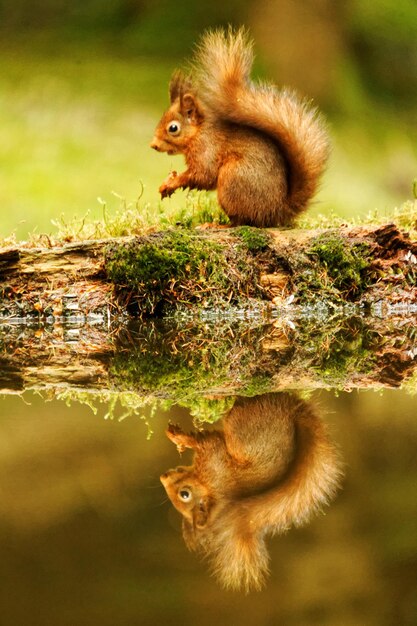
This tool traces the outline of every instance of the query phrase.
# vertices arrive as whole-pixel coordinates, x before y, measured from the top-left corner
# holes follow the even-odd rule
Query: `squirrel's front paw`
[[[176,189],[176,188],[171,187],[165,183],[160,186],[159,191],[160,194],[162,199],[169,197],[173,194]]]
[[[167,429],[167,435],[171,438],[173,438],[178,435],[183,435],[184,433],[180,426],[171,422],[170,422]]]
[[[182,453],[187,448],[191,448],[195,447],[195,439],[192,434],[188,434],[183,431],[180,426],[170,423],[167,430],[166,429],[166,434],[171,441],[176,445],[178,452]]]
[[[177,172],[173,171],[169,175],[165,181],[162,184],[159,189],[160,194],[162,199],[169,197],[173,194],[178,187],[177,180]]]

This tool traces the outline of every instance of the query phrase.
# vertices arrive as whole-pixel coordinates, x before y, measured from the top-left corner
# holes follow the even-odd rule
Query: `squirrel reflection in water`
[[[265,541],[266,536],[284,532],[293,525],[300,527],[335,496],[341,475],[341,462],[335,446],[329,438],[323,423],[308,403],[289,393],[273,393],[253,398],[239,398],[224,420],[223,431],[216,430],[185,433],[178,426],[170,425],[166,434],[176,445],[179,453],[190,447],[194,452],[193,465],[186,467],[178,467],[163,474],[160,479],[172,503],[183,516],[183,536],[188,548],[208,557],[214,574],[226,588],[249,590],[262,588],[268,571],[269,557]]]

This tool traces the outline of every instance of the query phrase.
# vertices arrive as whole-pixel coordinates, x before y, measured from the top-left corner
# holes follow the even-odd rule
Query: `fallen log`
[[[293,299],[294,303],[306,304],[320,300],[335,306],[352,301],[369,307],[377,301],[417,303],[417,243],[392,224],[380,226],[305,231],[301,230],[263,230],[246,227],[223,230],[193,231],[174,229],[142,236],[107,240],[74,242],[59,246],[36,248],[17,246],[0,249],[0,319],[31,319],[60,322],[70,319],[93,321],[125,315],[146,316],[161,315],[175,308],[197,309],[233,305],[243,307],[259,304],[276,307]]]

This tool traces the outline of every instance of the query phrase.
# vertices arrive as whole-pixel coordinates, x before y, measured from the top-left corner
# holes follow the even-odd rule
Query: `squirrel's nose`
[[[150,143],[150,146],[151,148],[157,150],[155,151],[159,151],[159,147],[158,143],[154,140]]]
[[[160,480],[161,482],[164,486],[168,484],[169,483],[169,479],[170,473],[169,471],[160,476]]]

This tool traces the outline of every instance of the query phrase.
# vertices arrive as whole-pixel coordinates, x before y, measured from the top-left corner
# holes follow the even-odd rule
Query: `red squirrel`
[[[304,210],[315,193],[329,155],[329,140],[325,124],[315,108],[288,89],[278,89],[269,84],[252,82],[250,77],[253,61],[252,43],[244,29],[207,32],[198,46],[189,74],[175,71],[170,82],[169,91],[171,107],[162,115],[150,147],[170,155],[184,154],[188,169],[182,173],[171,172],[159,189],[162,199],[171,195],[179,188],[217,190],[219,204],[228,216],[232,225],[250,225],[260,227],[291,225],[297,215]]]
[[[161,476],[161,481],[173,505],[183,515],[183,536],[188,548],[207,556],[214,573],[226,588],[249,590],[261,588],[267,578],[269,557],[265,541],[266,536],[284,532],[293,525],[300,526],[334,497],[341,477],[341,462],[335,446],[330,440],[323,423],[308,404],[294,395],[286,393],[273,393],[253,398],[238,398],[224,421],[223,430],[213,430],[185,433],[178,426],[170,425],[166,434],[181,453],[186,447],[194,451],[193,464],[170,470]]]

